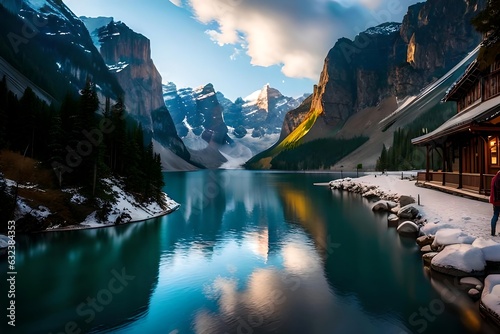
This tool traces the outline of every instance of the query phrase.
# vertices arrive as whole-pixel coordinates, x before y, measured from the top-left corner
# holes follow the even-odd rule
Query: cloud
[[[276,65],[280,66],[283,73],[288,77],[318,79],[327,52],[340,37],[353,38],[357,33],[370,27],[389,21],[401,21],[408,5],[417,1],[409,0],[276,0],[185,0],[185,4],[190,7],[196,19],[208,26],[207,33],[213,41],[220,45],[234,45],[239,48],[244,45],[243,49],[251,59],[251,65],[266,67]],[[181,0],[170,0],[176,4]]]
[[[235,48],[234,49],[233,54],[230,55],[230,59],[234,61],[235,60],[237,59],[241,52],[241,49]]]
[[[180,0],[169,0],[170,2],[178,7],[181,7],[182,5],[182,1]]]

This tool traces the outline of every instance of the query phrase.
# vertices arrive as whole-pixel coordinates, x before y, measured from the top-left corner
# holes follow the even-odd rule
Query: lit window
[[[494,137],[489,140],[490,149],[491,157],[491,164],[493,165],[497,165],[498,163],[498,148],[497,150],[498,142],[497,137]]]

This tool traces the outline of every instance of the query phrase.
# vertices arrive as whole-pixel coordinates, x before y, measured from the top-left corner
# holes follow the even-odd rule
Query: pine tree
[[[163,194],[163,188],[165,185],[163,176],[161,158],[159,154],[155,154],[153,169],[153,178],[154,196],[154,200],[164,209],[166,209],[166,205],[165,198]]]
[[[65,159],[65,152],[64,147],[65,139],[61,116],[59,112],[53,116],[49,134],[49,163],[53,168],[57,178],[60,187],[62,186],[63,176],[64,172],[72,171],[65,164],[64,157]]]
[[[97,128],[97,117],[96,113],[99,107],[99,100],[95,89],[95,85],[91,82],[90,78],[87,78],[86,86],[80,92],[79,114],[76,119],[74,131],[76,138],[80,138],[76,145],[77,152],[81,158],[81,163],[78,169],[83,185],[91,187],[91,194],[95,197],[98,177],[98,167],[102,165],[100,159],[103,159],[104,155],[101,147],[102,143],[102,139],[90,140],[88,134]]]
[[[381,154],[378,160],[377,159],[376,169],[380,171],[383,171],[387,169],[388,157],[387,149],[384,143],[382,149]]]
[[[108,136],[107,142],[109,146],[109,161],[111,170],[115,171],[119,173],[123,171],[123,167],[125,162],[124,149],[124,145],[126,140],[125,107],[123,100],[123,97],[119,97],[116,103],[112,106],[111,110],[107,112],[105,116],[111,121],[113,131]]]
[[[22,139],[22,143],[29,148],[28,153],[31,158],[34,158],[35,143],[36,113],[38,108],[40,107],[37,103],[37,98],[35,94],[31,88],[27,87],[25,90],[23,95],[19,101],[20,105],[20,111],[18,127],[20,128],[19,132]]]
[[[500,32],[500,0],[489,0],[485,9],[476,16],[472,21],[472,23],[476,30],[484,34],[492,32],[494,34],[498,36]]]

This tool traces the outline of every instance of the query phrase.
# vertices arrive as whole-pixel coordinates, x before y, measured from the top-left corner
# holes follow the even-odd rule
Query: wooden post
[[[430,158],[429,149],[429,145],[426,145],[426,174],[425,179],[427,182],[430,181],[429,168],[430,170]]]
[[[461,143],[461,142],[458,143],[459,155],[459,171],[458,169],[459,175],[459,180],[458,189],[462,189],[463,187],[463,168],[462,164],[463,156],[463,149]]]
[[[480,173],[479,188],[479,192],[480,194],[483,190],[484,186],[484,179],[483,181],[484,173],[484,148],[487,142],[487,141],[482,138],[482,136],[479,137],[480,140],[478,141],[479,145],[479,169]]]
[[[448,151],[446,147],[446,141],[441,148],[443,151],[443,165],[441,169],[441,171],[443,174],[443,182],[441,183],[444,187],[446,184],[446,161],[448,158]]]

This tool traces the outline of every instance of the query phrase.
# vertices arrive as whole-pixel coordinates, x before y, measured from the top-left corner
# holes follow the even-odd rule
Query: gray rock
[[[372,211],[388,211],[387,201],[381,200],[377,202],[372,206]]]
[[[419,211],[414,205],[410,204],[401,208],[397,213],[398,217],[405,219],[412,219],[416,218],[419,213]]]
[[[410,221],[406,221],[404,222],[398,226],[397,231],[400,235],[411,236],[416,236],[419,230],[419,227],[414,222]]]
[[[475,301],[479,300],[481,296],[481,292],[474,288],[473,288],[468,291],[468,295]]]
[[[396,206],[390,209],[390,212],[396,214],[398,213],[400,209],[401,209],[399,205]]]
[[[434,238],[433,236],[429,236],[425,235],[427,236],[422,236],[417,238],[416,241],[417,245],[421,248],[424,246],[433,244]]]
[[[386,202],[389,210],[390,210],[398,206],[399,205],[395,202],[391,200],[389,200]]]
[[[474,288],[479,285],[482,285],[482,282],[478,279],[474,277],[464,277],[460,279],[460,284],[469,286]]]
[[[437,252],[427,252],[422,255],[422,259],[424,264],[424,266],[430,266],[431,264],[432,258],[438,254]],[[426,247],[425,245],[424,247]]]
[[[388,217],[388,226],[391,227],[398,227],[399,223],[399,218],[398,216],[394,214],[390,214]]]
[[[405,195],[401,195],[399,198],[399,205],[402,207],[407,206],[407,205],[415,203],[415,199],[413,197]]]

